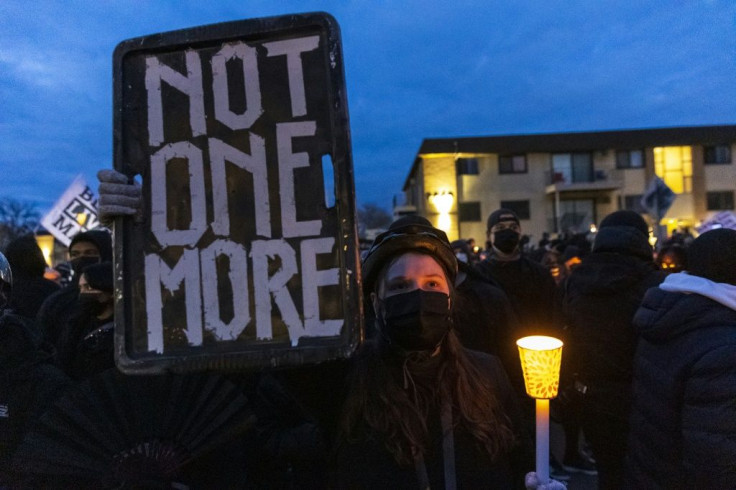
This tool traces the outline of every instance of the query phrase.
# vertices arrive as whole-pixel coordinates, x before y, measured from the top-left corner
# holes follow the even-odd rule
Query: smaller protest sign
[[[699,226],[695,229],[701,234],[713,229],[720,228],[727,228],[736,230],[736,213],[729,211],[723,211],[716,214],[708,220],[706,220]]]
[[[99,225],[97,210],[97,197],[82,175],[78,175],[47,214],[42,218],[41,223],[47,231],[66,246],[70,244],[72,238],[78,233],[92,229]]]

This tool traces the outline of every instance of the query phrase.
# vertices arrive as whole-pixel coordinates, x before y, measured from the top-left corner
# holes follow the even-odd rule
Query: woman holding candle
[[[362,346],[356,358],[351,387],[344,409],[341,426],[342,434],[336,451],[337,469],[335,486],[339,488],[524,488],[524,472],[534,467],[529,436],[521,432],[516,399],[503,368],[496,357],[464,349],[452,329],[451,312],[454,281],[457,269],[456,259],[444,232],[434,228],[422,217],[405,217],[393,223],[388,231],[377,237],[363,263],[364,289],[376,314],[377,335]],[[549,484],[538,486],[532,474],[527,488],[550,488]]]

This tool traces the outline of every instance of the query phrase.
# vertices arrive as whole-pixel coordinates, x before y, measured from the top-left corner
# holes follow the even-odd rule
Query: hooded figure
[[[10,299],[10,306],[16,314],[32,319],[35,317],[43,302],[48,296],[60,289],[59,285],[43,277],[47,266],[42,252],[35,239],[31,234],[14,239],[6,248],[6,256],[14,273],[14,283],[13,292]]]
[[[73,237],[69,247],[70,264],[73,270],[73,276],[70,284],[49,296],[42,305],[36,317],[36,323],[46,341],[58,348],[59,337],[70,317],[75,311],[79,292],[78,283],[81,272],[86,266],[101,262],[112,261],[112,243],[110,233],[102,228],[79,233]]]
[[[694,240],[688,250],[688,271],[670,274],[659,286],[648,291],[633,320],[640,339],[636,353],[630,435],[627,459],[627,489],[717,489],[736,488],[736,230],[717,229],[706,232]]]
[[[599,474],[600,489],[621,489],[630,404],[634,353],[637,339],[632,323],[635,312],[648,288],[657,286],[665,277],[665,273],[658,269],[653,259],[653,251],[648,241],[648,225],[636,212],[625,210],[614,212],[603,219],[593,245],[592,252],[583,259],[562,285],[562,309],[565,325],[565,355],[563,359],[563,376],[568,379],[575,377],[578,392],[584,394],[579,401],[582,427],[594,454]]]
[[[455,334],[452,319],[457,261],[446,235],[421,217],[409,216],[395,221],[386,232],[376,237],[363,262],[364,291],[376,315],[376,335],[363,344],[356,355],[350,390],[344,408],[337,452],[336,488],[435,488],[466,487],[523,488],[525,472],[531,468],[526,437],[519,432],[517,400],[498,358],[462,348]]]

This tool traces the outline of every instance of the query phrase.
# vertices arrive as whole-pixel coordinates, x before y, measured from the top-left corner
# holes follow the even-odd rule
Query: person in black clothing
[[[555,283],[549,271],[539,263],[524,255],[521,248],[521,226],[517,215],[510,209],[501,208],[490,214],[487,224],[487,235],[492,244],[491,255],[478,264],[477,268],[480,273],[493,279],[507,295],[518,319],[520,336],[546,334],[556,334],[556,328],[552,322],[555,291]]]
[[[10,266],[4,255],[0,253],[0,488],[21,488],[18,475],[10,470],[10,462],[14,453],[26,432],[52,402],[71,385],[71,381],[59,370],[51,364],[51,356],[43,347],[40,337],[34,331],[28,318],[15,314],[8,306],[8,299],[12,293],[13,281]]]
[[[114,331],[113,270],[110,261],[86,266],[79,278],[79,294],[76,307],[60,336],[57,358],[59,366],[72,378],[80,380],[115,366],[114,359]]]
[[[481,487],[508,488],[523,487],[525,471],[533,466],[529,453],[529,439],[521,432],[515,395],[498,358],[462,348],[452,327],[453,286],[457,271],[457,262],[444,232],[427,225],[423,218],[405,217],[393,223],[387,231],[376,238],[363,263],[364,286],[377,317],[377,335],[362,345],[357,355],[341,423],[342,430],[336,452],[337,468],[334,484],[338,488],[419,488]]]
[[[648,291],[634,318],[634,324],[640,339],[636,352],[633,391],[633,402],[627,459],[627,489],[736,489],[736,230],[716,229],[704,233],[694,240],[688,250],[689,271],[669,275],[659,286]]]
[[[14,273],[14,282],[10,305],[15,314],[31,319],[35,317],[43,301],[50,295],[60,289],[59,285],[43,277],[47,266],[42,252],[33,235],[25,235],[10,242],[6,248],[5,255]]]
[[[648,240],[648,225],[636,212],[625,210],[615,212],[602,219],[591,253],[585,257],[562,286],[562,312],[565,323],[565,355],[563,359],[562,377],[571,388],[573,404],[578,402],[582,427],[596,461],[601,489],[621,489],[631,398],[631,389],[634,353],[637,338],[632,325],[632,319],[647,289],[657,286],[665,277],[665,273],[657,268],[653,259],[653,252]]]
[[[73,274],[71,283],[47,297],[39,310],[35,320],[37,327],[42,333],[44,339],[57,349],[61,333],[75,309],[79,292],[78,284],[80,275],[86,266],[101,262],[112,261],[112,246],[111,235],[106,229],[97,229],[79,233],[73,237],[68,250]]]
[[[453,326],[460,341],[464,347],[494,355],[499,357],[507,373],[518,372],[518,376],[522,377],[517,347],[515,341],[522,336],[517,332],[518,322],[507,296],[500,287],[489,278],[483,276],[464,259],[470,255],[469,245],[463,240],[456,240],[451,243],[458,262],[458,270],[455,282],[455,303],[453,309]],[[429,220],[425,224],[430,225]]]
[[[517,324],[512,330],[516,336],[506,348],[510,352],[516,349],[515,339],[531,335],[546,335],[559,336],[554,314],[555,282],[549,270],[539,262],[524,254],[521,243],[522,231],[519,218],[513,210],[502,208],[490,214],[487,223],[487,236],[491,244],[490,255],[476,266],[476,271],[497,283],[507,296],[517,319]],[[508,366],[508,374],[521,402],[524,422],[530,431],[534,431],[535,415],[535,402],[526,396],[522,371],[519,363],[510,362]],[[559,478],[566,476],[560,473]]]

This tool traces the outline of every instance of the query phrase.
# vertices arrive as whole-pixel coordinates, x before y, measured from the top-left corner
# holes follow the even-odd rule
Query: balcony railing
[[[623,185],[623,176],[620,170],[614,169],[608,169],[606,170],[594,170],[591,175],[584,178],[578,178],[559,172],[549,171],[545,173],[546,187],[546,192],[548,193],[571,191],[582,191],[611,190],[620,189]]]

